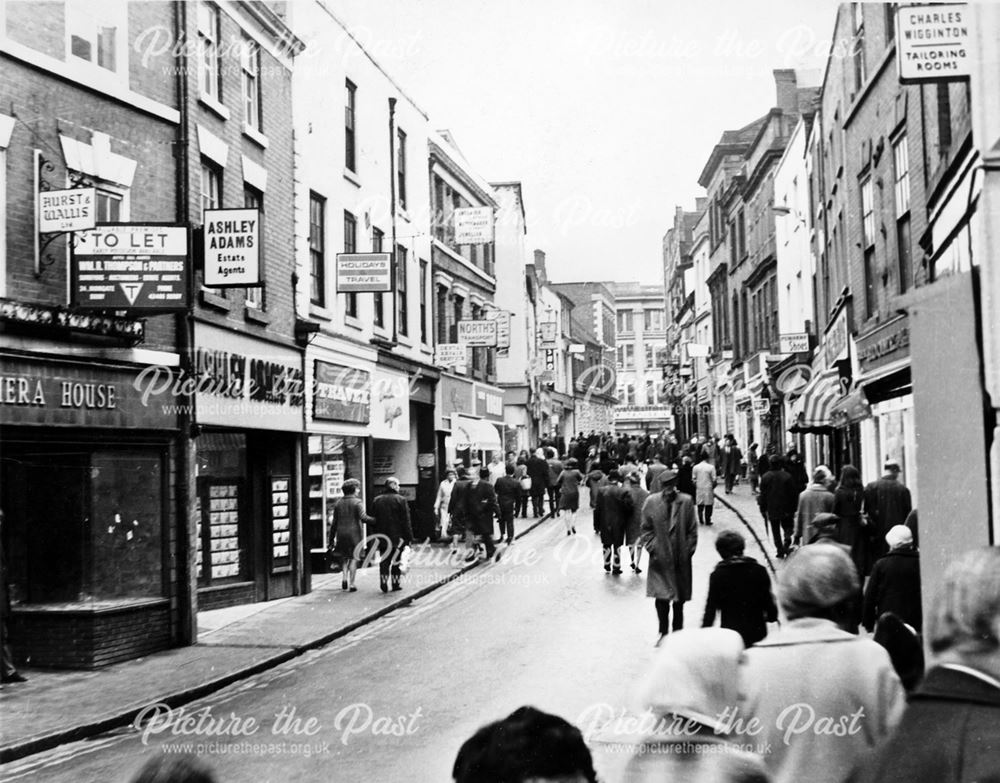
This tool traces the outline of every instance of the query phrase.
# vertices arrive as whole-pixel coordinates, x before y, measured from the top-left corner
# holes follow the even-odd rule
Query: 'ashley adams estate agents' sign
[[[235,208],[231,209],[213,209],[204,211],[204,286],[217,288],[234,287],[252,287],[261,285],[261,251],[260,210],[255,208]]]
[[[110,223],[98,225],[94,230],[78,232],[71,255],[70,294],[71,307],[84,310],[181,310],[187,308],[188,229],[183,225]]]

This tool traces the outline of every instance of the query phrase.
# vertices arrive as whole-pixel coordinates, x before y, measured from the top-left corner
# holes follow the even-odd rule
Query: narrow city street
[[[657,635],[653,600],[645,598],[645,574],[605,575],[584,492],[577,536],[567,537],[558,520],[548,521],[508,549],[499,563],[481,567],[429,595],[321,649],[183,708],[191,722],[174,721],[192,733],[175,735],[170,731],[124,729],[0,767],[4,781],[124,781],[152,753],[194,751],[210,762],[223,781],[392,780],[448,780],[457,749],[478,727],[528,703],[564,716],[589,735],[598,723],[626,708],[631,684],[649,661]],[[736,515],[718,503],[713,528],[701,527],[694,565],[694,597],[686,608],[686,626],[700,625],[708,576],[718,558],[713,547],[716,533],[728,527],[746,532]],[[738,486],[734,499],[749,503],[749,489]],[[749,535],[747,554],[761,558]]]

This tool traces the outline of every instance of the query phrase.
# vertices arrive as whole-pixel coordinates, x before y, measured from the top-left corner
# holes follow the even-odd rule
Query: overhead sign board
[[[491,347],[497,345],[497,321],[491,320],[466,320],[458,322],[458,343],[471,347]]]
[[[253,287],[262,285],[261,245],[262,234],[260,210],[255,208],[206,209],[203,216],[204,248],[204,286],[209,287]]]
[[[954,79],[970,76],[970,27],[971,17],[966,4],[945,4],[941,5],[907,5],[898,7],[896,23],[896,45],[899,82],[905,84]]]
[[[388,292],[392,290],[391,271],[391,257],[389,253],[343,253],[336,256],[336,289],[338,293]]]
[[[541,341],[543,345],[553,345],[556,343],[557,333],[557,324],[554,322],[544,322],[540,324]]]
[[[86,230],[93,229],[96,225],[96,189],[91,187],[49,191],[40,191],[38,195],[38,210],[39,232],[44,234]]]
[[[494,320],[497,324],[497,347],[500,351],[501,356],[505,355],[511,344],[511,319],[512,313],[504,310],[491,310],[484,315],[485,320]]]
[[[704,358],[709,356],[710,352],[710,346],[697,343],[687,343],[686,345],[687,353],[689,358]]]
[[[180,310],[188,307],[188,230],[186,226],[171,224],[135,224],[115,223],[99,225],[92,230],[78,232],[71,255],[70,294],[70,307],[92,310]]]
[[[786,395],[799,393],[807,386],[812,377],[812,370],[810,366],[805,364],[799,364],[791,367],[782,372],[780,376],[776,379],[774,386],[781,393]]]
[[[371,378],[369,372],[359,369],[346,367],[322,361],[316,359],[313,392],[314,419],[318,419],[351,422],[363,424],[369,424],[371,401]]]
[[[455,231],[455,243],[460,245],[465,244],[479,244],[492,242],[494,238],[493,223],[493,207],[479,207],[461,208],[454,210],[453,214]]]
[[[847,309],[843,308],[827,331],[824,338],[824,367],[832,367],[834,363],[847,357],[849,346],[849,333],[847,315]]]
[[[468,346],[461,343],[440,343],[436,346],[435,353],[435,361],[438,366],[443,367],[464,367],[468,364],[467,359]]]
[[[786,354],[797,353],[804,353],[809,351],[809,337],[808,333],[792,333],[790,334],[783,334],[779,336],[780,349],[780,353]]]

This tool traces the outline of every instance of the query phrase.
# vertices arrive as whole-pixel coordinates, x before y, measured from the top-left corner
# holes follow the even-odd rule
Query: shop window
[[[365,486],[363,478],[363,440],[355,436],[311,435],[309,439],[308,496],[308,519],[306,535],[310,550],[326,552],[330,545],[329,529],[333,518],[333,508],[336,501],[343,496],[342,486],[346,479],[357,479]]]
[[[163,454],[155,449],[119,449],[91,450],[80,446],[22,447],[9,443],[5,448],[2,481],[4,486],[18,489],[5,495],[9,577],[12,604],[34,605],[73,604],[111,605],[125,601],[164,596],[164,548],[163,525],[165,506]]]
[[[247,459],[246,436],[240,433],[204,433],[197,440],[198,543],[196,557],[196,570],[199,584],[205,586],[244,581],[251,577],[248,550],[250,524],[247,493]]]

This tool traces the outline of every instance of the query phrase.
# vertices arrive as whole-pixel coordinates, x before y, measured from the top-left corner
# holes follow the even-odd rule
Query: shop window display
[[[238,433],[205,433],[198,438],[198,546],[196,556],[197,577],[201,585],[210,585],[244,580],[250,577],[247,552],[246,471],[246,435]]]
[[[311,435],[309,439],[308,502],[308,546],[313,550],[325,550],[329,547],[328,531],[336,500],[343,496],[342,487],[345,480],[353,478],[361,481],[364,487],[362,440],[357,436]]]

